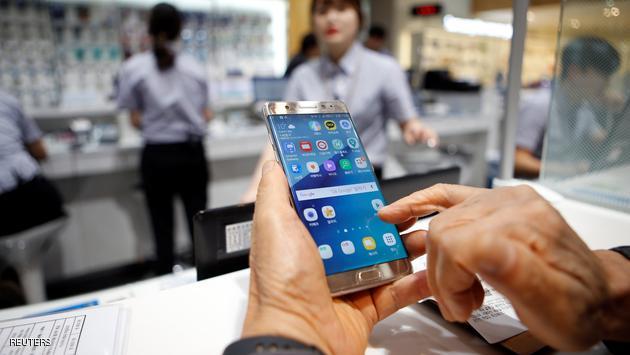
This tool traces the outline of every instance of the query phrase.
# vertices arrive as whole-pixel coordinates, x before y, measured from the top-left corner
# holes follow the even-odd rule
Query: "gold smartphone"
[[[263,112],[276,159],[281,163],[290,186],[292,203],[297,213],[314,238],[325,267],[328,284],[333,296],[337,296],[389,283],[410,273],[412,269],[407,253],[395,226],[384,222],[377,217],[377,211],[385,205],[378,181],[345,104],[339,101],[314,102],[301,101],[297,102],[269,102],[264,105]]]

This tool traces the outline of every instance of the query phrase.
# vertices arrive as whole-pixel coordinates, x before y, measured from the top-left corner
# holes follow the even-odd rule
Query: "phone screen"
[[[384,206],[384,199],[369,161],[348,113],[319,113],[315,114],[301,114],[269,115],[269,122],[278,152],[287,177],[297,213],[314,238],[325,266],[326,274],[330,275],[405,258],[407,254],[395,226],[384,222],[377,215],[377,211]]]

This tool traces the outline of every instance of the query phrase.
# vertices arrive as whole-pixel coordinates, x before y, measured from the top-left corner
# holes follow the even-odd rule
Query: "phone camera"
[[[289,105],[285,105],[285,109],[288,110],[289,110]]]

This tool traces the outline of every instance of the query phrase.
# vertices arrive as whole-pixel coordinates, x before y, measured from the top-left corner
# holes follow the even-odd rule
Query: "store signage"
[[[412,16],[424,17],[431,16],[440,15],[442,11],[442,5],[438,4],[424,4],[422,5],[417,5],[412,7],[411,12]]]

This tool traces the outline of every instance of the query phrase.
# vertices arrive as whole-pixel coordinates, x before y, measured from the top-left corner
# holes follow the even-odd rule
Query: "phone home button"
[[[379,279],[382,278],[382,274],[380,270],[376,269],[371,269],[373,270],[369,270],[363,271],[358,273],[358,281],[362,283],[374,281]]]

